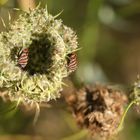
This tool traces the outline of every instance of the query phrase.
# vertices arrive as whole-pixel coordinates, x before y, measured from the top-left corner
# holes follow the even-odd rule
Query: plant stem
[[[130,102],[123,114],[119,125],[118,127],[118,131],[120,131],[122,129],[125,117],[127,113],[131,106],[137,102],[138,101],[134,100]]]
[[[83,130],[75,134],[61,139],[62,140],[80,140],[87,135],[87,131]]]
[[[35,8],[35,0],[18,0],[18,2],[20,6],[21,9],[25,11],[29,11],[29,9],[31,9]]]

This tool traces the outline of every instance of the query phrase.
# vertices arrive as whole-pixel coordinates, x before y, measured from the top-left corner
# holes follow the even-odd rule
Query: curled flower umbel
[[[140,79],[139,74],[137,78],[137,79],[131,88],[130,93],[130,97],[129,95],[130,99],[130,104],[133,105],[134,105],[134,107],[138,114],[139,112],[140,114]]]
[[[90,131],[93,136],[97,136],[97,137],[101,136],[102,138],[106,139],[112,136],[117,133],[119,124],[124,111],[124,106],[127,100],[127,98],[123,93],[122,91],[114,89],[114,88],[107,86],[95,85],[97,86],[88,86],[84,87],[80,90],[75,93],[76,94],[71,95],[67,98],[66,99],[69,104],[71,107],[75,118],[77,122],[81,127],[85,127],[86,128]]]
[[[135,82],[131,88],[130,95],[130,97],[131,101],[135,101],[135,102],[138,106],[140,103],[140,78],[138,75],[137,80],[136,82],[135,80]]]
[[[68,66],[68,56],[77,50],[77,37],[72,29],[64,25],[61,20],[58,20],[54,17],[48,13],[47,9],[42,9],[37,7],[29,12],[23,12],[16,21],[9,26],[9,31],[0,33],[0,90],[5,94],[7,94],[12,101],[18,101],[19,99],[25,103],[30,103],[34,102],[37,103],[46,102],[52,99],[55,99],[60,96],[60,92],[62,89],[62,79],[70,74],[72,71]]]

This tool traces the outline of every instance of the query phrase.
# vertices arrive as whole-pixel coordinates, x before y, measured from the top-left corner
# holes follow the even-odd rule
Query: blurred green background
[[[40,1],[42,8],[47,3],[49,12],[54,15],[58,14],[60,11],[64,10],[62,14],[57,18],[61,18],[66,25],[72,27],[77,32],[79,45],[81,49],[78,53],[78,70],[71,77],[71,78],[77,87],[84,83],[107,83],[120,85],[127,89],[135,80],[140,71],[140,1],[138,0],[0,0],[0,15],[4,20],[7,27],[9,23],[8,14],[9,11],[13,22],[21,12],[13,10],[13,8],[18,8],[24,10],[35,7]],[[50,108],[41,107],[41,113],[37,123],[33,126],[34,111],[22,109],[13,110],[13,104],[9,103],[4,103],[1,99],[0,104],[0,140],[91,140],[92,138],[79,128],[77,126],[66,104],[62,98],[57,101],[52,101]],[[118,139],[125,140],[140,140],[140,115],[135,113],[131,110],[125,121],[125,126]],[[0,22],[0,30],[3,31],[7,30],[3,26],[2,22]],[[67,92],[67,89],[63,92]]]

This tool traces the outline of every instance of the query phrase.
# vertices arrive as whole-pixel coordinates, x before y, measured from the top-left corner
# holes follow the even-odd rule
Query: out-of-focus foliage
[[[136,75],[140,73],[140,54],[139,56],[140,48],[140,1],[138,0],[39,0],[33,1],[36,6],[40,1],[42,4],[42,8],[47,3],[49,12],[53,14],[53,15],[57,15],[60,11],[64,10],[60,16],[66,25],[70,26],[77,32],[79,40],[79,47],[82,49],[78,51],[79,67],[76,73],[71,76],[75,85],[80,86],[83,82],[87,83],[104,82],[116,83],[121,85],[125,87],[136,79]],[[32,126],[32,122],[34,114],[32,113],[29,115],[23,111],[19,111],[5,121],[3,117],[1,117],[3,113],[0,113],[0,133],[9,135],[12,134],[40,135],[45,138],[51,140],[56,140],[60,139],[67,140],[78,140],[92,139],[86,135],[86,132],[81,131],[77,126],[71,115],[67,110],[67,107],[63,100],[58,100],[57,102],[53,102],[51,108],[42,108],[40,116],[36,126]],[[140,135],[139,131],[140,127],[140,115],[137,114],[130,111],[130,113],[125,121],[124,131],[122,131],[120,139],[125,140],[125,139],[132,140],[140,140]],[[4,20],[6,25],[8,25],[8,10],[11,14],[12,21],[16,18],[20,11],[14,11],[13,9],[14,7],[18,8],[25,7],[20,5],[22,0],[9,0],[6,4],[6,0],[0,0],[0,15]],[[30,0],[26,0],[26,4],[31,8],[31,4]],[[1,31],[5,30],[1,21],[0,26]],[[5,112],[7,108],[8,108],[6,104],[5,108]],[[69,90],[72,88],[69,86]],[[3,137],[2,140],[6,140]]]
[[[0,0],[0,5],[2,5],[7,4],[5,3],[9,0]]]

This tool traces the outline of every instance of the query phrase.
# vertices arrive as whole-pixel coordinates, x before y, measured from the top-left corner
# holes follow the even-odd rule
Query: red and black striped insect
[[[70,53],[69,55],[68,53],[68,57],[67,66],[69,71],[74,72],[77,68],[77,57],[76,53]]]
[[[29,57],[28,59],[29,52],[27,48],[25,49],[23,49],[19,55],[18,59],[18,63],[21,68],[25,68],[28,62]]]

